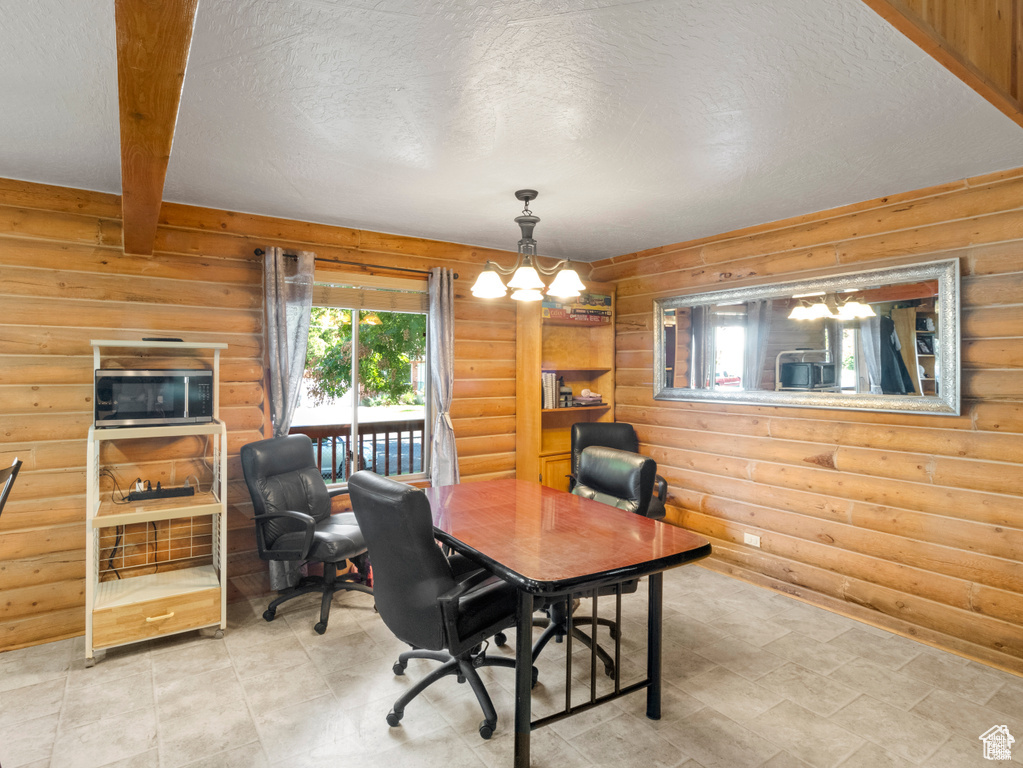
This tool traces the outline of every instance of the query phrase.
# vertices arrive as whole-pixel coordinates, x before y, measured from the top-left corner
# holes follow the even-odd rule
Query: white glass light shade
[[[575,270],[571,266],[566,266],[557,273],[547,292],[550,295],[561,298],[571,298],[579,296],[585,287]]]
[[[809,309],[810,313],[809,319],[815,319],[830,318],[835,316],[830,309],[824,302],[820,302],[811,306]]]
[[[512,289],[517,289],[541,291],[545,287],[536,270],[533,266],[531,260],[527,257],[526,261],[516,270],[507,286]]]
[[[527,302],[534,301],[540,301],[543,299],[543,295],[539,290],[529,289],[520,289],[513,292],[510,298],[517,301],[523,301]]]
[[[476,280],[471,289],[472,294],[476,297],[481,298],[500,298],[506,296],[507,290],[499,275],[488,265],[479,275]]]
[[[806,320],[813,319],[813,316],[808,306],[801,304],[797,304],[790,313],[789,319],[802,320]]]
[[[839,319],[859,319],[876,316],[876,312],[869,305],[854,301],[849,301],[840,307],[838,315]]]

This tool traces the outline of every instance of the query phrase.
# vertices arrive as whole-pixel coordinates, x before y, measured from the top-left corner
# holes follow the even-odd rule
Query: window
[[[405,480],[423,476],[429,463],[428,381],[426,355],[427,294],[425,281],[345,275],[316,271],[303,395],[289,432],[308,434],[314,443],[321,472],[328,483],[346,483],[352,472],[363,468]]]

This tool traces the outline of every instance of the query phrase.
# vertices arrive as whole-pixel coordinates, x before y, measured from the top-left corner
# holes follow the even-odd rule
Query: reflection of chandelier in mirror
[[[545,286],[539,275],[555,276],[546,294],[560,298],[575,298],[586,288],[568,259],[559,261],[552,267],[547,269],[536,262],[536,242],[532,236],[533,229],[540,220],[529,209],[529,202],[539,195],[535,190],[520,190],[515,193],[516,198],[524,202],[523,214],[515,218],[520,227],[522,237],[518,243],[518,257],[513,267],[502,267],[489,260],[471,288],[472,294],[479,298],[496,298],[505,297],[507,290],[499,275],[513,275],[507,286],[515,290],[510,298],[520,301],[538,301],[542,299]]]
[[[825,318],[832,318],[840,320],[846,320],[861,319],[876,316],[875,312],[869,305],[850,299],[841,303],[835,293],[827,293],[816,304],[810,304],[805,300],[807,295],[799,295],[792,297],[800,300],[788,315],[789,319],[804,320],[815,320]]]

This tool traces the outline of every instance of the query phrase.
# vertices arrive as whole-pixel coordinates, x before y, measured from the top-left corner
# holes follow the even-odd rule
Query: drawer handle
[[[172,611],[163,615],[152,617],[147,617],[145,622],[150,623],[166,619],[173,617],[176,614]]]

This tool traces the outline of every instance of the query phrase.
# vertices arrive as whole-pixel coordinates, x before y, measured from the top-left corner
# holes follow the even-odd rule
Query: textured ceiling
[[[876,16],[859,0],[550,0],[527,2],[409,0],[201,0],[164,196],[171,201],[508,249],[517,241],[515,188],[532,187],[541,192],[531,209],[542,219],[535,232],[541,253],[589,260],[640,250],[1023,164],[1023,131]],[[120,192],[113,9],[108,0],[35,0],[0,4],[0,79],[5,107],[0,112],[0,176]]]

